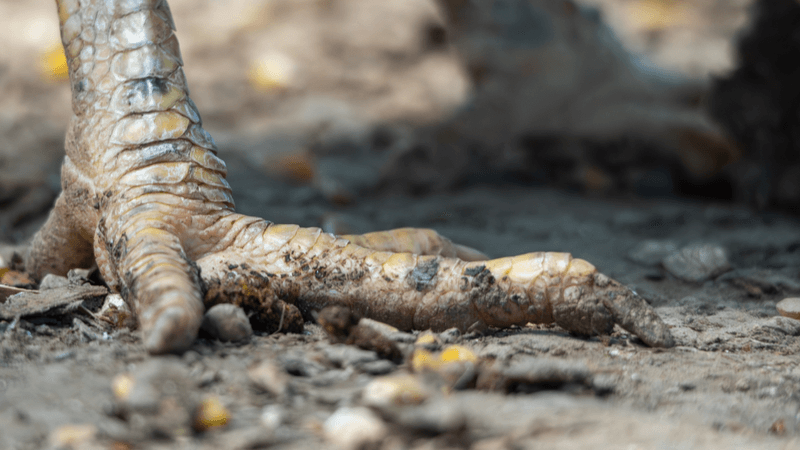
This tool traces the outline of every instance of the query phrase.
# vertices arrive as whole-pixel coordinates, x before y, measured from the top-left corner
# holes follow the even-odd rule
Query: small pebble
[[[279,428],[285,419],[286,413],[283,407],[279,405],[272,404],[264,407],[259,417],[260,424],[268,429],[273,431]]]
[[[279,398],[283,398],[290,392],[289,378],[288,374],[283,369],[273,362],[267,360],[259,363],[253,366],[248,370],[247,374],[250,381],[254,386],[260,390],[267,392]]]
[[[454,432],[465,429],[467,419],[465,413],[457,403],[450,401],[446,398],[438,397],[421,405],[408,408],[399,411],[395,418],[398,424],[407,429],[431,435],[437,435],[450,432]]]
[[[382,375],[390,373],[396,369],[397,365],[391,361],[383,359],[359,365],[358,369],[368,374],[373,375]]]
[[[674,276],[685,281],[694,282],[703,282],[712,279],[721,274],[731,269],[725,249],[719,246],[708,244],[695,244],[683,248],[675,252],[664,258],[663,263],[666,270]]]
[[[76,449],[85,448],[89,443],[95,439],[98,431],[94,425],[90,424],[71,424],[61,426],[52,431],[49,436],[48,440],[51,448],[62,449]]]
[[[118,327],[122,327],[126,325],[134,325],[130,323],[134,320],[134,316],[128,306],[119,294],[113,293],[106,296],[103,305],[98,313],[98,314]]]
[[[451,328],[439,333],[439,336],[443,343],[447,344],[451,344],[456,342],[461,336],[461,331],[457,328]]]
[[[225,426],[228,422],[230,417],[230,413],[227,408],[223,405],[218,397],[212,395],[207,397],[202,400],[194,418],[193,427],[196,431],[205,431],[209,429]]]
[[[679,249],[677,247],[673,241],[650,240],[646,240],[641,242],[629,251],[627,255],[630,260],[646,266],[656,266],[660,264],[663,259]]]
[[[375,361],[379,359],[378,355],[373,351],[363,350],[359,348],[347,345],[339,344],[324,347],[322,352],[329,361],[336,366],[341,367],[358,366]]]
[[[430,397],[431,393],[419,378],[410,374],[400,374],[390,376],[380,377],[375,379],[367,385],[362,393],[362,400],[366,405],[377,408],[381,410],[389,410],[399,406],[420,404]]]
[[[768,329],[771,331],[777,331],[789,336],[795,336],[800,335],[800,321],[791,317],[787,317],[775,316],[762,323],[755,326],[754,329]],[[777,306],[780,313],[780,302]],[[786,315],[781,312],[782,315]]]
[[[326,367],[314,360],[314,355],[298,350],[292,350],[280,354],[276,360],[282,365],[284,370],[291,375],[307,377],[313,377],[327,371]]]
[[[334,412],[323,424],[323,431],[327,440],[345,450],[359,449],[369,445],[378,443],[385,437],[388,431],[386,426],[378,416],[369,409],[364,407],[343,407]]]
[[[209,309],[204,316],[201,328],[215,338],[223,342],[245,342],[249,340],[253,334],[253,332],[250,322],[242,308],[232,304],[218,304]]]
[[[199,407],[197,386],[189,376],[186,367],[174,357],[161,357],[145,361],[136,365],[131,371],[115,376],[112,381],[111,388],[115,398],[115,408],[122,414],[130,418],[129,423],[134,431],[150,434],[156,434],[167,437],[185,436],[195,424],[197,417],[202,421],[215,411],[210,405]],[[198,416],[198,411],[205,415]]]
[[[781,316],[788,317],[793,319],[800,320],[800,298],[796,297],[790,297],[782,300],[776,305],[777,310]]]
[[[69,284],[69,280],[65,277],[53,274],[47,274],[42,280],[39,286],[40,290],[47,290],[70,285]]]

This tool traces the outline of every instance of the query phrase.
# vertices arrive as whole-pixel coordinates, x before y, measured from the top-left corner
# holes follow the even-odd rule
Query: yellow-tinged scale
[[[157,228],[148,227],[136,231],[129,236],[128,243],[128,248],[133,248],[137,244],[139,240],[154,242],[171,239],[173,235],[167,231]]]
[[[170,85],[170,89],[166,94],[162,95],[160,99],[157,104],[160,109],[165,110],[172,108],[178,101],[183,99],[185,95],[184,91],[173,85]]]
[[[380,251],[372,252],[365,260],[365,264],[372,266],[382,266],[393,254],[390,252]]]
[[[162,183],[178,183],[186,179],[191,169],[190,163],[160,163],[160,164],[148,166],[131,172],[121,178],[121,183],[133,186]]]
[[[178,138],[185,133],[191,122],[189,119],[178,113],[170,111],[143,114],[139,117],[136,116],[128,117],[119,121],[112,135],[112,143],[119,144],[143,144],[158,141]]]
[[[196,180],[209,185],[217,187],[228,188],[229,186],[222,176],[219,174],[203,167],[195,167],[193,170],[193,178]]]
[[[224,162],[209,151],[199,146],[192,146],[190,153],[190,158],[197,163],[206,168],[214,170],[224,171],[226,168]]]
[[[321,230],[317,228],[300,228],[291,240],[290,245],[294,248],[298,249],[300,252],[305,253],[312,247],[319,237],[321,233]]]
[[[283,247],[297,232],[300,227],[297,225],[285,225],[275,224],[277,225],[272,225],[264,232],[263,236],[266,248],[275,249]]]
[[[557,277],[562,275],[569,265],[571,259],[571,254],[560,252],[547,252],[543,261],[545,270],[550,277]]]
[[[542,253],[532,253],[530,254],[522,255],[512,258],[512,265],[507,275],[512,282],[519,283],[526,283],[540,276],[544,270],[543,264],[545,255]]]
[[[582,259],[576,258],[571,261],[569,266],[566,272],[566,276],[581,277],[590,275],[596,272],[596,267],[590,263]]]
[[[467,267],[468,268],[478,267],[482,265],[486,267],[496,278],[501,278],[506,275],[511,269],[513,265],[512,257],[504,257],[501,258],[485,261],[478,262],[469,264]]]
[[[391,255],[382,266],[384,272],[390,276],[398,278],[404,277],[410,270],[412,270],[416,263],[416,256],[409,253],[396,253]]]

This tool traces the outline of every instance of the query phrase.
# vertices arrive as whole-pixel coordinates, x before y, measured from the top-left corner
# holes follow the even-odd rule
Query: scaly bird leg
[[[172,18],[165,0],[122,0],[114,2],[58,0],[62,39],[68,59],[74,112],[66,140],[66,155],[62,171],[62,192],[44,228],[35,236],[26,266],[37,277],[96,262],[105,281],[128,301],[137,313],[146,347],[152,354],[185,350],[196,337],[204,308],[220,302],[236,303],[250,310],[257,325],[286,330],[301,328],[303,313],[332,304],[348,306],[359,313],[404,328],[465,329],[554,322],[582,336],[609,332],[616,322],[653,346],[671,346],[673,342],[667,327],[640,297],[599,273],[589,263],[560,253],[538,253],[487,261],[467,262],[461,259],[484,259],[480,253],[454,244],[431,231],[409,229],[350,237],[362,246],[312,228],[276,224],[235,213],[224,162],[218,158],[212,138],[202,129],[199,115],[188,94]],[[409,251],[432,254],[394,253],[388,250]]]

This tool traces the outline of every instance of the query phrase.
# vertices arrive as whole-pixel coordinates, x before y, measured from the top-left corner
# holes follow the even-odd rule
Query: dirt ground
[[[731,204],[679,199],[586,195],[495,180],[430,195],[331,195],[333,180],[351,188],[373,184],[380,154],[352,163],[349,148],[379,139],[387,126],[400,135],[440,119],[468,96],[469,83],[453,52],[420,50],[418,25],[441,20],[429,1],[382,1],[386,22],[363,21],[357,0],[327,16],[316,10],[328,1],[172,1],[192,94],[227,163],[238,211],[279,222],[323,227],[327,232],[354,233],[407,226],[428,227],[494,257],[537,251],[564,251],[585,259],[645,297],[672,328],[677,347],[652,350],[619,328],[610,336],[581,340],[552,325],[463,334],[451,331],[420,339],[420,332],[389,334],[407,357],[402,363],[382,360],[375,353],[330,342],[317,324],[307,324],[304,334],[256,334],[249,343],[236,345],[201,339],[184,355],[154,358],[146,354],[134,330],[98,328],[75,312],[0,321],[0,449],[72,448],[411,448],[800,449],[800,321],[777,316],[776,302],[800,294],[800,228],[797,218]],[[52,2],[3,0],[0,5],[8,51],[0,57],[0,241],[19,245],[39,227],[57,191],[63,134],[70,113],[67,83],[43,79],[38,60],[58,39]],[[446,375],[418,374],[414,382],[397,378],[413,370],[412,350],[444,350],[453,344],[471,349],[477,360],[455,366],[456,383]],[[216,398],[226,409],[227,425],[204,430],[190,429],[195,408]],[[260,91],[248,77],[250,65],[265,58],[291,74]],[[460,381],[491,365],[514,381],[492,391],[471,389]],[[305,159],[322,142],[337,142],[342,152]],[[372,32],[370,45],[351,37]],[[403,394],[392,394],[386,386],[402,386]],[[715,71],[730,62],[712,60]]]

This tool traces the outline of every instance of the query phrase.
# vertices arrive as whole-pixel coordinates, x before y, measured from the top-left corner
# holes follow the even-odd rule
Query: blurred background
[[[594,196],[696,197],[745,203],[762,208],[794,208],[800,198],[800,172],[794,166],[797,103],[775,80],[790,82],[795,62],[782,64],[799,23],[797,0],[764,0],[760,10],[749,0],[171,0],[192,97],[231,169],[230,180],[239,193],[256,172],[278,181],[308,188],[335,205],[348,205],[363,196],[395,194],[420,196],[479,184],[550,185]],[[58,170],[63,152],[63,136],[70,113],[70,98],[53,1],[0,0],[0,36],[4,49],[0,56],[0,239],[19,241],[37,227],[59,189]],[[754,35],[748,54],[736,49],[746,35]],[[765,36],[758,21],[773,24]]]

